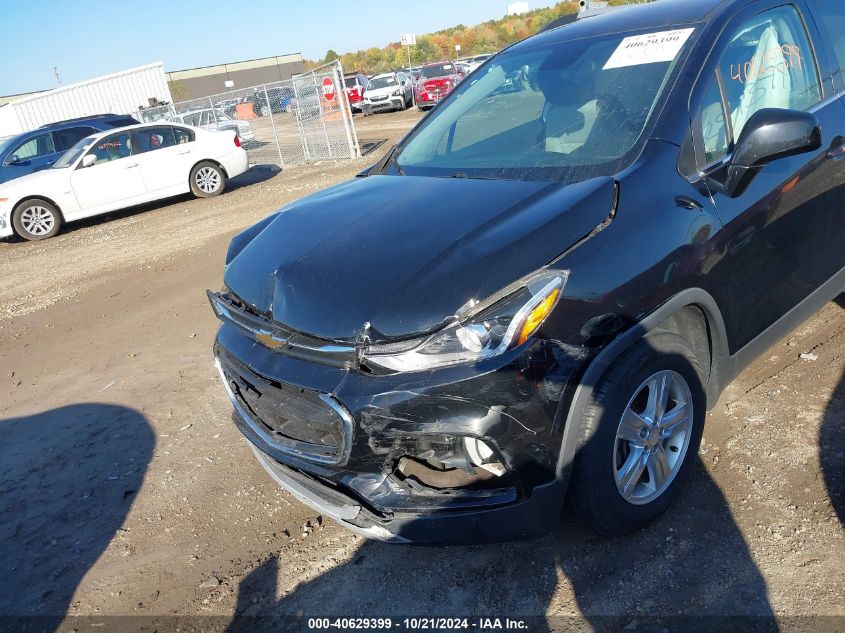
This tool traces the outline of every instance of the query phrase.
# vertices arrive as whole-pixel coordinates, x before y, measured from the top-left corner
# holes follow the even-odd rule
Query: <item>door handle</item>
[[[675,202],[678,207],[685,209],[695,211],[699,211],[704,209],[703,205],[697,201],[687,196],[680,195],[675,197]]]
[[[180,150],[176,152],[178,156],[179,155],[189,154],[191,150],[189,149],[183,149],[185,150]]]
[[[845,139],[841,136],[834,138],[833,145],[836,146],[827,153],[827,158],[836,161],[840,160],[845,158]]]
[[[135,163],[133,164],[129,164],[124,167],[125,169],[129,169],[134,168],[139,166],[139,163]]]
[[[838,161],[845,158],[845,144],[835,149],[831,150],[827,153],[827,158],[832,159],[830,160]]]

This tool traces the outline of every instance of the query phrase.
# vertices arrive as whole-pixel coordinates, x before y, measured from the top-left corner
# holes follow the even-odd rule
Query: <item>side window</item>
[[[173,129],[176,144],[181,144],[188,143],[194,141],[194,135],[192,131],[185,129],[177,127]]]
[[[128,157],[131,155],[130,133],[126,132],[111,135],[103,138],[96,142],[94,146],[88,153],[98,157],[94,164],[95,165]]]
[[[816,22],[823,34],[829,38],[834,54],[834,72],[836,79],[836,87],[839,92],[845,92],[845,4],[840,0],[814,0],[812,8],[817,18]]]
[[[200,113],[195,112],[193,113],[187,114],[183,116],[183,120],[185,124],[195,126],[200,126]]]
[[[135,154],[143,153],[173,146],[176,144],[173,128],[168,126],[160,126],[162,127],[143,128],[134,132],[133,137],[133,149]]]
[[[23,142],[19,145],[11,152],[6,160],[7,165],[16,162],[25,161],[55,153],[55,149],[52,134],[48,132],[31,138]]]
[[[806,31],[799,16],[793,7],[787,5],[756,15],[734,31],[713,75],[708,81],[702,106],[695,123],[702,142],[704,155],[698,159],[702,166],[726,156],[754,112],[764,108],[806,110],[822,98],[815,61]]]
[[[98,132],[94,128],[88,127],[74,127],[56,131],[53,134],[55,144],[57,151],[65,151],[71,148],[80,140]]]

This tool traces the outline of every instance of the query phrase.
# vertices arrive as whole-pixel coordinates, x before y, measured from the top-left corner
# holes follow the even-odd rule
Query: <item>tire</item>
[[[210,161],[202,161],[194,166],[190,174],[190,187],[192,192],[195,196],[205,198],[214,197],[222,193],[225,188],[227,180],[226,175],[220,166]]]
[[[32,199],[19,204],[12,213],[12,224],[15,231],[21,238],[30,241],[36,241],[45,239],[55,236],[60,230],[62,223],[61,212],[51,203],[42,199]]]
[[[660,515],[676,498],[696,459],[704,427],[706,403],[699,363],[685,341],[674,333],[658,330],[624,352],[611,365],[596,385],[586,410],[573,467],[572,500],[578,515],[598,533],[609,536],[619,536],[639,529]],[[663,417],[650,406],[650,395],[659,393],[658,384],[666,385],[668,394]],[[681,421],[686,411],[686,425]],[[686,409],[680,406],[686,400]]]

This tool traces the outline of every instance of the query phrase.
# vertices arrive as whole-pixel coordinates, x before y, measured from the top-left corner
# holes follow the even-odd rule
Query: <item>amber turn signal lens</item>
[[[550,294],[529,313],[521,329],[517,344],[520,345],[527,341],[528,337],[532,335],[539,327],[555,306],[560,293],[560,289],[554,289]]]

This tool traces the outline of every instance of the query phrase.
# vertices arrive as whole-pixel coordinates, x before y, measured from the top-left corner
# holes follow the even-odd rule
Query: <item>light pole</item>
[[[415,34],[411,33],[406,33],[401,36],[401,45],[407,46],[408,54],[408,67],[410,70],[411,64],[411,46],[415,45],[416,41]]]

